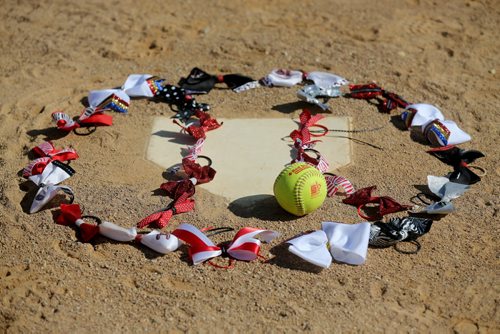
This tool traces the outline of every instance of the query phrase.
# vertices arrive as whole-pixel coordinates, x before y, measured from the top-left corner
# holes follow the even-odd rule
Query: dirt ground
[[[497,140],[499,135],[498,67],[500,4],[496,1],[359,0],[311,1],[107,1],[3,1],[0,10],[1,75],[0,106],[0,329],[7,333],[46,332],[235,332],[425,332],[500,333],[498,234],[499,176]],[[70,165],[78,172],[64,184],[74,188],[77,200],[87,212],[128,228],[168,201],[154,192],[164,180],[163,169],[144,159],[152,119],[158,115],[174,115],[167,105],[145,99],[133,100],[127,115],[115,114],[113,127],[99,128],[92,136],[59,135],[49,115],[59,108],[74,116],[80,113],[89,90],[121,86],[129,73],[157,74],[174,84],[196,65],[211,73],[242,73],[258,79],[274,68],[329,71],[357,83],[375,82],[415,103],[432,103],[472,136],[472,141],[460,147],[479,149],[487,156],[478,162],[489,173],[454,203],[459,210],[435,222],[430,233],[421,238],[422,250],[416,255],[401,254],[392,249],[369,249],[366,264],[358,267],[335,263],[322,272],[291,255],[283,241],[301,232],[319,228],[321,221],[360,222],[354,208],[341,203],[341,197],[328,198],[322,208],[302,218],[290,217],[271,200],[243,213],[226,200],[197,188],[195,211],[173,217],[167,232],[184,222],[199,226],[258,227],[280,231],[281,238],[261,248],[269,262],[238,262],[233,270],[220,270],[207,265],[191,266],[184,248],[163,257],[141,246],[114,242],[98,237],[94,243],[80,243],[73,229],[53,223],[54,208],[28,215],[30,185],[18,173],[30,160],[29,150],[50,137],[57,147],[73,145],[81,157]],[[352,117],[354,129],[387,125],[379,131],[348,135],[353,137],[353,163],[337,172],[351,180],[358,188],[377,184],[377,194],[388,195],[406,204],[426,183],[427,175],[445,175],[450,168],[424,152],[428,147],[397,127],[400,110],[384,115],[366,101],[330,99],[331,115]],[[296,118],[305,104],[297,101],[295,88],[260,88],[238,94],[219,88],[197,100],[211,104],[215,118]],[[231,233],[212,237],[215,242],[231,239]]]

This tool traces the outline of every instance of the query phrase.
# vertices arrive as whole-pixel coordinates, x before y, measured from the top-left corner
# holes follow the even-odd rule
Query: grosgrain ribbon
[[[58,184],[63,181],[72,176],[75,172],[72,168],[58,161],[53,161],[48,163],[41,174],[29,176],[29,179],[38,186],[38,190],[36,194],[30,209],[30,213],[34,213],[40,210],[46,204],[55,197],[58,191],[62,191],[70,196],[70,202],[74,201],[74,195],[72,189],[66,186],[59,186]]]
[[[223,255],[223,253],[232,259],[244,261],[251,261],[257,259],[260,249],[261,241],[255,238],[258,236],[265,242],[269,242],[278,236],[278,232],[247,227],[240,230],[225,249],[215,245],[210,239],[194,226],[189,224],[182,224],[171,233],[184,242],[189,245],[189,255],[195,265],[202,263],[216,257]]]
[[[311,141],[311,136],[316,137],[324,136],[328,132],[327,128],[317,123],[317,122],[325,117],[323,115],[319,114],[313,116],[308,109],[304,109],[299,116],[299,129],[295,130],[290,133],[290,138],[295,142],[300,141],[300,146],[305,149],[308,148],[313,148],[314,144],[319,141]],[[312,127],[319,127],[325,130],[324,132],[319,135],[315,135],[311,133],[310,128]]]

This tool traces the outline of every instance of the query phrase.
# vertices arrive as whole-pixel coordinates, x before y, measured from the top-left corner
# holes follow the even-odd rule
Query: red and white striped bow
[[[258,236],[266,243],[271,241],[280,234],[270,230],[265,230],[248,227],[241,229],[227,246],[219,245],[215,245],[210,239],[194,226],[189,224],[182,224],[171,233],[178,238],[189,245],[189,253],[194,265],[198,264],[219,256],[227,256],[231,259],[246,261],[251,261],[256,259],[259,255],[261,241],[255,238]]]
[[[65,148],[60,150],[56,149],[50,141],[47,141],[37,146],[32,149],[35,155],[40,157],[30,162],[23,170],[23,177],[27,178],[32,175],[36,175],[42,173],[48,163],[52,161],[68,161],[77,159],[79,156],[73,148]]]
[[[37,157],[49,157],[53,160],[64,161],[74,160],[79,157],[75,149],[71,148],[56,149],[51,141],[46,141],[35,147],[32,150]]]
[[[340,187],[344,189],[346,195],[350,195],[354,193],[355,191],[354,187],[353,186],[350,181],[345,178],[344,177],[333,174],[329,174],[325,173],[325,178],[327,186],[327,197],[331,197],[338,192]]]

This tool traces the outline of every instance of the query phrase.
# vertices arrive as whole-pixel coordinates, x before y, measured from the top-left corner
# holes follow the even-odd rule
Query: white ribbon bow
[[[135,227],[129,228],[124,228],[113,223],[105,221],[99,224],[99,233],[104,236],[115,241],[126,242],[137,240],[142,244],[155,251],[162,254],[166,254],[176,250],[182,243],[177,237],[171,234],[166,234],[156,230],[151,231],[147,234],[138,234]]]
[[[360,265],[364,263],[366,259],[370,230],[370,224],[366,222],[352,225],[332,222],[322,222],[322,229],[298,237],[286,242],[291,244],[288,250],[306,261],[323,268],[328,268],[332,262],[332,257],[337,261],[355,265]]]
[[[41,174],[29,176],[29,179],[39,187],[30,209],[30,213],[38,212],[42,207],[55,197],[58,191],[61,190],[67,194],[69,194],[73,200],[74,196],[72,189],[66,186],[59,186],[57,185],[72,176],[75,172],[72,168],[58,161],[49,162]]]
[[[269,87],[276,86],[287,87],[291,87],[302,82],[303,78],[303,73],[300,71],[289,70],[283,69],[273,69],[267,76],[262,79],[263,84]]]
[[[306,79],[313,81],[315,85],[325,90],[327,90],[333,87],[339,87],[349,84],[348,80],[340,76],[330,73],[324,72],[314,71],[306,74]]]
[[[454,121],[446,120],[441,111],[435,106],[428,104],[413,104],[407,106],[401,116],[409,128],[419,131],[424,134],[431,143],[440,146],[455,145],[463,143],[471,140],[470,135],[460,129]]]
[[[427,178],[428,182],[428,187],[431,192],[441,199],[440,201],[432,204],[426,207],[424,211],[430,214],[447,214],[456,211],[451,201],[461,196],[470,186],[468,185],[452,182],[446,177],[441,177],[429,175]]]

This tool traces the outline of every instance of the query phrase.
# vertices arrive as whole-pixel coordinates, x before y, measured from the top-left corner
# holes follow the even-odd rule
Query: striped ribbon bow
[[[328,197],[332,197],[334,195],[338,192],[340,188],[344,189],[346,195],[352,195],[355,191],[355,190],[351,182],[345,178],[341,176],[329,173],[324,173],[325,178],[327,186],[327,195]]]
[[[50,141],[46,141],[32,149],[33,153],[40,158],[35,159],[28,164],[23,170],[23,177],[27,178],[32,175],[36,175],[42,173],[48,163],[52,161],[68,161],[77,159],[79,156],[73,148],[65,148],[60,150],[56,149]]]
[[[182,224],[171,233],[189,245],[189,255],[195,265],[199,264],[219,256],[228,257],[232,260],[250,261],[254,260],[259,257],[259,253],[261,241],[255,238],[259,237],[266,243],[271,241],[280,234],[274,231],[258,229],[249,227],[242,228],[228,245],[215,245],[208,237],[195,227],[189,224]],[[223,268],[229,268],[232,264],[231,260],[230,265]]]

